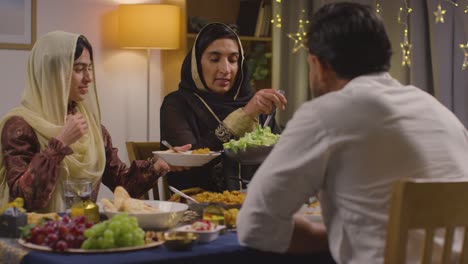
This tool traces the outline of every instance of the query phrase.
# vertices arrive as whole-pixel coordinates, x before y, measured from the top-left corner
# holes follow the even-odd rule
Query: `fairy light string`
[[[270,21],[273,26],[277,28],[281,28],[282,27],[281,20],[281,15],[279,13],[275,13],[273,17]],[[281,5],[281,0],[275,0],[275,3],[279,5]],[[277,10],[280,8],[275,9]]]
[[[464,55],[464,59],[462,65],[462,70],[466,70],[468,67],[468,42],[465,44],[460,44],[459,47],[461,48]]]
[[[413,9],[408,6],[408,4],[407,0],[403,1],[403,7],[402,5],[399,9],[398,16],[398,23],[402,25],[403,31],[402,36],[403,34],[403,40],[400,44],[401,51],[402,55],[402,66],[405,66],[410,67],[411,65],[411,53],[412,45],[409,41],[409,35],[408,18]]]
[[[376,0],[375,3],[375,9],[377,14],[381,14],[383,12],[382,5],[382,1],[380,0]]]
[[[402,6],[400,6],[398,14],[398,22],[402,27],[402,40],[400,43],[401,53],[402,59],[401,66],[411,67],[412,61],[412,45],[410,41],[409,22],[409,17],[413,10],[409,5],[407,0],[402,0]],[[307,33],[305,27],[310,21],[303,19],[306,10],[301,10],[299,22],[298,31],[294,33],[288,33],[287,37],[294,41],[294,47],[291,49],[293,54],[298,52],[302,48],[306,49],[306,39]],[[443,8],[443,1],[451,4],[455,7],[459,7],[459,4],[451,0],[439,0],[436,10],[433,13],[435,17],[435,22],[436,24],[445,22],[444,15],[446,14],[447,10]],[[468,69],[468,42],[464,43],[460,43],[459,46],[464,57],[461,69],[464,70]],[[282,26],[281,16],[277,12],[270,22],[277,28],[281,28]],[[377,14],[382,15],[383,11],[383,7],[382,6],[383,0],[375,0],[375,10]],[[465,1],[463,13],[468,14],[468,0]],[[275,0],[276,4],[281,4],[281,0]]]

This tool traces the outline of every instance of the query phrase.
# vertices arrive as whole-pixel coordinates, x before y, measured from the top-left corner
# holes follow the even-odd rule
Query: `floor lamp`
[[[125,4],[119,6],[119,44],[122,48],[135,49],[147,49],[147,101],[146,140],[150,142],[150,61],[151,49],[169,50],[178,49],[180,42],[180,7],[172,5],[152,4]]]

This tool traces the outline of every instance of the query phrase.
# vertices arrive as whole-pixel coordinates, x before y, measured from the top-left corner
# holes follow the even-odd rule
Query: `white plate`
[[[188,204],[167,201],[149,200],[142,200],[146,203],[156,208],[160,209],[160,212],[154,213],[126,213],[130,216],[133,216],[137,218],[138,223],[141,228],[145,230],[166,230],[177,225],[184,213],[188,208]],[[117,214],[123,213],[125,212],[110,212],[103,210],[107,217],[110,218]]]
[[[220,231],[226,228],[226,226],[222,225],[215,226],[217,227],[212,230],[208,231],[200,231],[192,229],[191,225],[183,225],[185,226],[181,226],[174,229],[175,231],[190,232],[196,233],[198,236],[197,242],[204,243],[210,242],[218,238]]]
[[[183,152],[177,153],[170,151],[153,151],[153,154],[161,158],[166,161],[169,165],[176,166],[195,167],[202,166],[220,155],[220,152],[216,152],[212,151],[208,154],[194,154],[190,151]]]

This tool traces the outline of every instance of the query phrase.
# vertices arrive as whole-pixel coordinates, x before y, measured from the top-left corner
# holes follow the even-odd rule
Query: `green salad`
[[[256,129],[251,132],[245,133],[245,135],[237,140],[230,139],[232,140],[223,144],[224,149],[229,149],[236,153],[240,150],[243,151],[248,148],[262,146],[270,146],[276,144],[280,136],[279,134],[273,134],[270,127],[261,128],[263,127],[259,124]]]

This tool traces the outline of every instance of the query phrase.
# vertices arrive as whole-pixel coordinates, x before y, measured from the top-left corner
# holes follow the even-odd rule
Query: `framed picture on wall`
[[[32,48],[36,39],[36,0],[0,0],[0,49],[20,49],[28,50]]]

